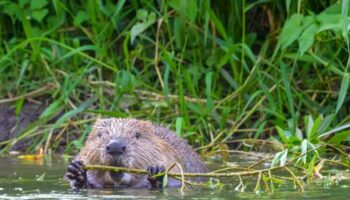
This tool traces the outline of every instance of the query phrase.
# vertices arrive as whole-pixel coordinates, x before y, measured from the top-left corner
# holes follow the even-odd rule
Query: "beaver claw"
[[[165,171],[165,167],[163,166],[150,166],[147,168],[148,176],[147,178],[150,183],[152,187],[153,188],[157,188],[162,187],[163,177],[165,176],[151,177],[159,173],[161,173]]]
[[[87,177],[86,170],[82,169],[84,165],[82,161],[72,161],[67,170],[66,176],[71,182],[71,186],[75,188],[84,188],[86,185],[87,181]]]

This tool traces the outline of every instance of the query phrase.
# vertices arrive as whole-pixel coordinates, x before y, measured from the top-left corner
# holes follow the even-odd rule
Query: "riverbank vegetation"
[[[25,144],[24,152],[34,152],[41,148],[45,153],[58,151],[72,155],[81,148],[94,120],[98,117],[131,117],[150,120],[159,124],[168,125],[197,148],[204,156],[216,152],[226,155],[230,150],[275,152],[274,156],[268,159],[273,166],[284,165],[292,160],[310,176],[314,176],[316,167],[327,159],[348,168],[349,164],[350,115],[350,99],[348,95],[349,77],[349,2],[345,0],[310,1],[275,1],[271,0],[249,1],[189,1],[185,0],[133,1],[88,1],[84,2],[63,0],[9,1],[0,1],[0,103],[11,108],[19,126],[23,107],[29,104],[39,105],[43,110],[28,126],[20,128],[17,134],[0,142],[2,154],[11,151],[15,143]]]

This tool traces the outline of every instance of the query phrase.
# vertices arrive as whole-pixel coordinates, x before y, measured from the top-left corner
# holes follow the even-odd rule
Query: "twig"
[[[330,163],[334,165],[338,165],[348,168],[350,168],[350,165],[339,161],[327,159],[321,159],[324,160],[326,162]]]
[[[0,100],[0,104],[2,104],[16,101],[22,98],[25,98],[37,96],[43,93],[44,93],[48,92],[46,91],[52,88],[53,86],[52,84],[48,84],[38,89],[31,92],[27,93],[26,94],[11,98],[5,99]]]
[[[261,177],[262,173],[259,173],[257,182],[254,190],[256,191],[254,192],[258,192],[259,187],[260,189],[260,185]]]
[[[269,156],[271,157],[267,157],[258,161],[254,163],[249,166],[248,165],[248,169],[251,169],[256,166],[266,161],[274,158],[276,156]]]
[[[215,151],[212,153],[217,153],[224,152],[228,153],[243,154],[243,155],[252,157],[261,158],[266,159],[264,158],[268,158],[271,156],[263,155],[265,153],[254,152],[250,152],[238,150],[228,150],[220,149]]]
[[[343,151],[337,147],[333,145],[329,144],[324,144],[327,146],[338,152],[344,156],[348,158],[350,158],[349,154]]]
[[[11,144],[11,145],[25,138],[33,137],[39,135],[44,134],[46,131],[51,129],[53,125],[54,124],[47,124],[49,125],[44,125],[39,131],[38,129],[39,127],[37,126],[33,127],[33,128],[19,134],[20,135],[16,137],[11,139],[0,142],[0,145],[7,145]],[[92,119],[88,119],[80,120],[75,122],[76,125],[80,125],[82,124],[89,123],[96,120],[95,118],[90,118]],[[68,123],[63,123],[56,127],[57,128],[62,128],[67,126],[67,125],[72,122],[66,122]]]
[[[245,176],[249,176],[256,175],[263,172],[272,171],[277,170],[283,168],[280,166],[276,166],[278,167],[274,167],[266,169],[248,171],[238,172],[218,173],[208,172],[210,173],[168,173],[168,176],[175,177],[181,177],[182,175],[185,177],[226,177]],[[123,172],[139,174],[148,174],[147,170],[142,169],[138,169],[119,167],[110,166],[96,165],[87,165],[83,167],[86,170],[99,170],[117,172]]]
[[[159,46],[159,40],[160,30],[163,20],[163,18],[161,18],[158,20],[157,29],[156,38],[155,51],[154,64],[158,78],[160,82],[161,88],[164,89],[164,82],[163,82],[161,74],[158,66],[159,60],[159,54],[158,50]]]
[[[234,170],[247,170],[251,171],[252,169],[245,168],[241,167],[228,167],[220,169],[210,172],[213,173],[217,173],[225,171]]]
[[[283,147],[287,146],[286,145],[280,142],[267,140],[259,139],[254,139],[249,138],[245,139],[240,139],[230,140],[225,143],[251,143],[255,144],[260,143],[263,145],[267,145],[265,144],[272,145],[278,145]],[[266,129],[264,130],[267,130],[272,129],[270,128]],[[235,132],[239,132],[238,130]]]
[[[184,191],[185,187],[185,181],[184,172],[182,166],[178,163],[176,163],[178,162],[174,163],[174,167],[175,165],[180,169],[181,175],[181,183],[182,181],[181,187],[181,191]],[[168,173],[171,168],[168,168],[166,171],[167,175]]]
[[[157,93],[143,90],[139,90],[135,89],[136,90],[132,91],[139,95],[148,96],[152,97],[155,100],[163,100],[166,98],[173,100],[178,100],[181,98],[177,95],[170,95],[170,94],[165,97],[166,96]],[[104,85],[111,88],[115,88],[115,84],[108,81],[90,81],[88,82],[92,85]],[[185,100],[189,102],[196,103],[206,103],[207,101],[206,99],[202,99],[185,96],[184,95]],[[215,103],[217,102],[215,101],[214,101]],[[114,92],[113,93],[114,95]]]
[[[300,191],[304,191],[303,187],[301,183],[297,177],[295,175],[288,167],[284,167],[284,168],[293,178],[297,184],[299,188]]]
[[[237,123],[233,125],[229,131],[229,133],[222,139],[220,143],[225,143],[239,128],[258,108],[264,101],[264,100],[268,97],[264,96],[253,106],[253,108],[249,110],[241,120]],[[209,144],[202,147],[196,149],[206,149],[211,147],[217,144],[217,141],[223,136],[225,132],[223,130],[221,133],[220,131],[217,135]],[[269,90],[270,93],[275,90],[276,86],[277,87],[275,83]]]

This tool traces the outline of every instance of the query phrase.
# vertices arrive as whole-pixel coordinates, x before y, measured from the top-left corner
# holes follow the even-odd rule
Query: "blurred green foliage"
[[[324,116],[334,115],[324,132],[317,132],[317,136],[349,122],[349,99],[347,94],[349,82],[348,1],[315,1],[311,0],[297,1],[261,0],[257,1],[163,0],[152,1],[142,0],[93,0],[89,1],[47,0],[1,0],[0,5],[0,99],[23,95],[49,84],[51,89],[46,90],[45,101],[47,107],[38,120],[26,129],[14,140],[2,142],[8,149],[17,140],[33,138],[34,144],[27,151],[33,150],[38,146],[55,149],[63,139],[55,137],[61,129],[65,128],[66,153],[74,147],[80,148],[89,128],[90,119],[98,115],[118,117],[136,117],[170,125],[178,134],[199,145],[216,144],[234,138],[257,138],[267,139],[280,138],[282,143],[287,145],[294,144],[290,139],[297,138],[295,143],[305,150],[304,137],[311,139],[310,131],[303,133],[298,129],[307,129],[303,126],[304,116],[315,116],[317,123]],[[349,140],[349,134],[333,140],[338,146]],[[16,102],[18,114],[23,104],[23,99]],[[305,135],[298,139],[297,134]]]

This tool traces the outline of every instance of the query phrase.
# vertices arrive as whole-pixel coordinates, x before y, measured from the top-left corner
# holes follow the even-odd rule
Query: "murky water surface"
[[[272,193],[265,192],[258,194],[254,193],[252,188],[255,186],[255,178],[251,181],[244,181],[247,186],[246,192],[239,192],[234,189],[239,184],[238,180],[232,181],[232,179],[223,180],[225,186],[221,189],[215,189],[191,187],[183,193],[177,188],[170,188],[162,190],[130,189],[97,189],[83,190],[76,192],[72,191],[67,183],[61,179],[64,174],[68,163],[61,159],[54,159],[50,162],[31,162],[20,160],[14,157],[0,157],[0,199],[119,199],[208,199],[350,199],[349,195],[350,191],[350,181],[342,181],[337,184],[326,184],[322,183],[309,185],[305,188],[305,192],[299,192],[293,188],[293,184],[285,184],[275,188],[276,192]],[[234,159],[238,162],[250,162],[248,161],[241,161]]]

